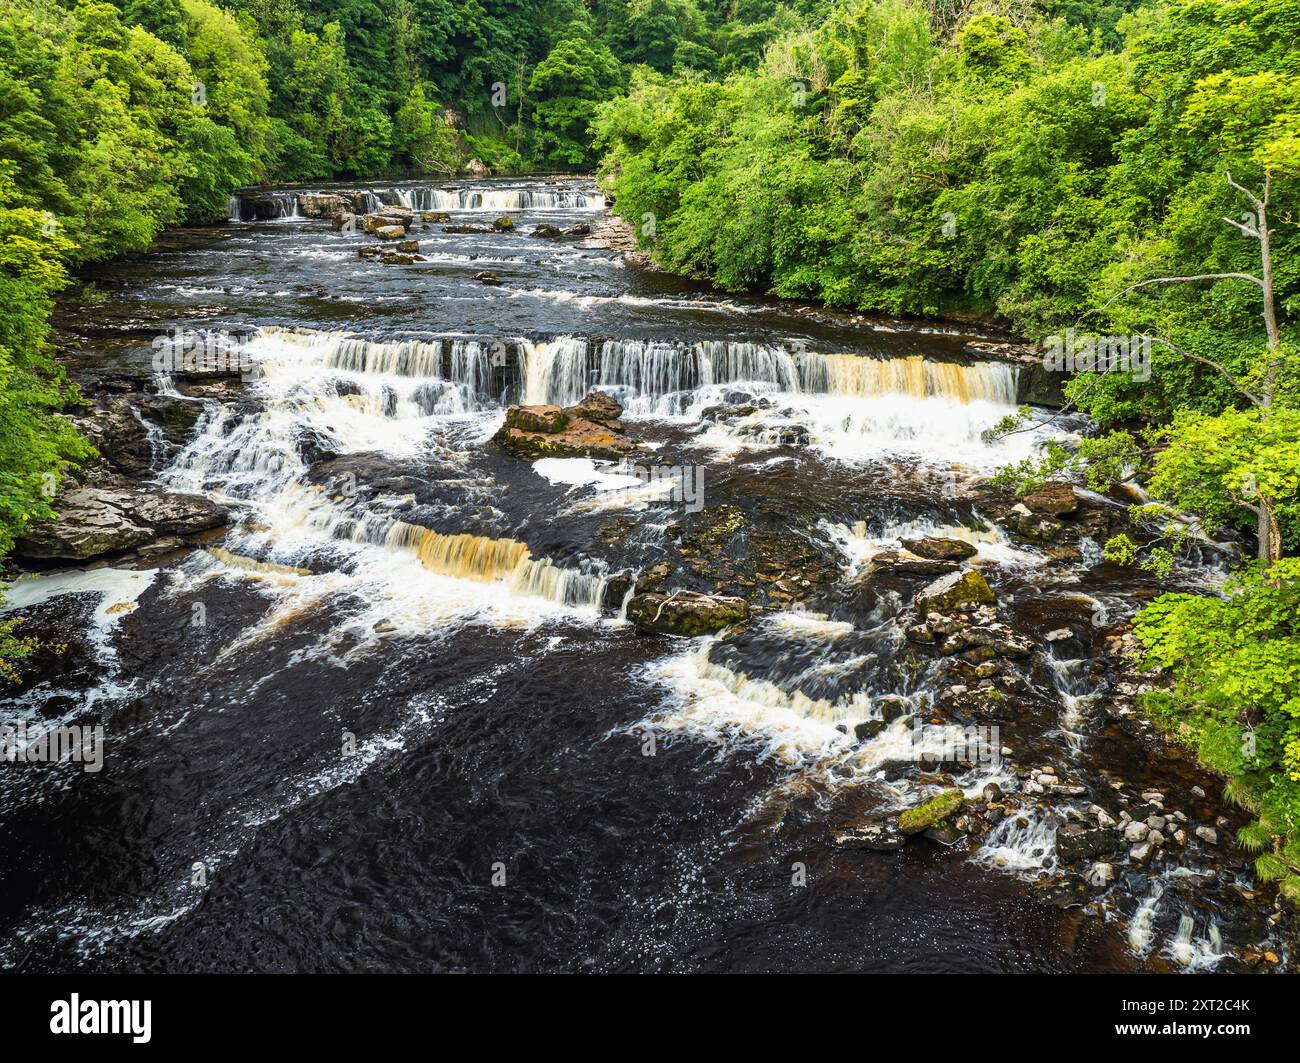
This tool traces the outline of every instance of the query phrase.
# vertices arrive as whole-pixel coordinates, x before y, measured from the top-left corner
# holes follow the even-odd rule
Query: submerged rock
[[[945,537],[931,536],[922,538],[905,538],[901,540],[902,546],[915,555],[927,559],[950,561],[961,561],[975,555],[977,551],[975,546],[962,540]]]
[[[921,616],[933,612],[943,612],[976,605],[996,603],[997,599],[982,575],[974,569],[967,568],[941,577],[928,585],[917,594],[913,605]]]
[[[1115,831],[1080,822],[1071,822],[1062,825],[1056,832],[1056,847],[1058,855],[1065,861],[1074,862],[1095,858],[1118,850],[1121,840]]]
[[[629,600],[626,612],[627,618],[641,631],[691,637],[715,632],[732,624],[742,622],[749,618],[749,605],[743,598],[701,594],[696,592],[678,590],[670,594],[655,592],[636,594]]]
[[[906,810],[899,816],[898,828],[904,835],[917,834],[939,825],[959,811],[964,803],[964,795],[958,788],[944,791],[916,807]]]
[[[906,837],[896,826],[881,816],[846,825],[835,831],[832,840],[836,847],[884,852],[900,850],[906,843]]]

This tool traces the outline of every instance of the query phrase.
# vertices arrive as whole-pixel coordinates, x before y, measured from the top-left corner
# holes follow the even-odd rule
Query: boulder
[[[749,604],[744,598],[709,595],[680,590],[669,594],[655,592],[636,594],[628,601],[626,617],[641,631],[690,637],[712,633],[732,624],[745,621],[749,616]]]
[[[502,215],[495,219],[491,224],[492,231],[501,232],[510,232],[515,229],[515,225],[512,219],[507,215]]]
[[[298,196],[298,204],[299,212],[305,217],[316,219],[329,217],[343,211],[350,203],[341,195],[326,193],[303,193]]]
[[[466,175],[472,178],[484,178],[490,175],[490,169],[480,160],[476,158],[472,158],[464,164],[463,170]]]
[[[495,231],[489,226],[470,224],[445,224],[442,229],[443,233],[456,234],[490,234]]]
[[[1077,862],[1094,859],[1114,851],[1119,847],[1120,839],[1115,831],[1081,822],[1069,822],[1059,827],[1056,836],[1056,847],[1058,855],[1064,860],[1070,862]]]
[[[512,406],[506,411],[505,426],[527,432],[553,433],[562,432],[570,422],[571,414],[554,405],[542,405],[538,406]]]
[[[975,546],[962,540],[944,537],[932,536],[921,538],[905,538],[901,540],[903,546],[914,555],[927,559],[951,561],[961,561],[975,555],[977,551]]]
[[[481,271],[475,274],[475,279],[488,286],[499,286],[503,283],[496,274],[490,271]]]
[[[1078,497],[1070,483],[1053,482],[1023,496],[1020,501],[1031,513],[1058,516],[1072,514],[1077,510],[1079,503]]]
[[[378,229],[385,228],[399,227],[404,230],[413,222],[414,216],[412,212],[399,208],[386,207],[378,213],[366,214],[363,219],[363,228],[365,232],[378,235]]]
[[[875,738],[888,726],[884,719],[873,719],[857,723],[854,728],[854,735],[857,741],[865,742]]]
[[[564,410],[554,406],[514,406],[507,410],[505,422],[492,440],[510,453],[526,458],[575,456],[619,460],[635,449],[637,445],[622,435],[622,427],[611,421],[596,421],[576,414],[577,407]]]
[[[579,222],[560,230],[560,235],[573,237],[590,235],[591,229],[590,225],[585,222]]]
[[[930,612],[944,612],[976,605],[997,603],[996,597],[981,574],[973,569],[966,568],[943,576],[923,588],[914,598],[914,607],[922,617]]]
[[[872,557],[870,571],[883,568],[902,575],[933,576],[946,574],[958,570],[961,566],[954,561],[924,558],[907,550],[881,551]]]
[[[382,262],[386,264],[398,264],[407,265],[422,261],[422,257],[418,255],[396,250],[384,249],[381,255]]]
[[[554,239],[559,238],[562,234],[560,228],[550,224],[542,223],[534,227],[530,235],[537,238]]]
[[[419,252],[420,246],[418,240],[402,240],[397,244],[396,251],[414,254]]]
[[[430,223],[446,223],[450,221],[450,215],[444,211],[431,210],[421,212],[420,217],[423,222]]]
[[[964,795],[960,789],[949,789],[915,807],[904,811],[899,817],[898,828],[905,835],[917,834],[932,828],[944,822],[960,810],[964,802]]]
[[[581,418],[598,423],[605,424],[618,420],[624,411],[622,405],[613,397],[603,392],[591,391],[579,403],[571,407],[566,408],[565,412],[571,416]]]
[[[373,234],[378,238],[384,240],[404,240],[407,234],[405,226],[393,224],[395,225],[383,225],[378,227],[373,230]]]
[[[17,544],[16,551],[19,557],[31,560],[85,560],[105,554],[121,552],[152,542],[160,535],[188,534],[222,526],[227,516],[226,509],[202,496],[154,491],[142,492],[113,488],[78,487],[61,494],[53,503],[59,520],[33,526]]]

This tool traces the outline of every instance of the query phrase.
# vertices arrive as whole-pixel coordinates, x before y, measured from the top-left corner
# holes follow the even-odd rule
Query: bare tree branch
[[[1153,336],[1147,336],[1151,341],[1162,346],[1180,356],[1215,369],[1227,379],[1237,391],[1257,406],[1263,406],[1261,399],[1242,386],[1224,366],[1210,359],[1182,349],[1161,337]]]
[[[1248,280],[1264,289],[1264,282],[1251,273],[1233,273],[1214,273],[1185,276],[1157,277],[1142,281],[1127,287],[1114,295],[1098,308],[1097,312],[1103,311],[1119,298],[1128,293],[1152,284],[1159,284],[1208,280],[1235,279]]]

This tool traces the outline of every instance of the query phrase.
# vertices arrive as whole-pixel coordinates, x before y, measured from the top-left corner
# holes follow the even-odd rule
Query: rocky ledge
[[[503,426],[493,437],[493,442],[514,455],[526,458],[553,457],[585,457],[617,461],[637,449],[637,444],[625,435],[625,428],[620,422],[623,409],[615,399],[603,393],[592,391],[579,404],[564,408],[552,405],[512,406],[507,410]]]
[[[75,486],[59,494],[51,504],[60,515],[57,521],[33,526],[17,544],[15,552],[19,560],[37,562],[78,561],[150,547],[165,549],[180,545],[179,537],[206,531],[225,525],[228,510],[203,496],[117,487]]]

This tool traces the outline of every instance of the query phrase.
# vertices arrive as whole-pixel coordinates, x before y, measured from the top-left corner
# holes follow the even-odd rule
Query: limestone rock
[[[920,833],[941,824],[960,810],[964,802],[964,795],[958,788],[944,791],[920,805],[905,811],[899,816],[898,829],[906,835]]]
[[[742,622],[749,617],[749,605],[743,598],[708,595],[687,591],[676,591],[670,594],[655,592],[636,594],[628,602],[626,617],[641,631],[692,637],[717,631],[734,623]]]
[[[1072,486],[1066,483],[1057,482],[1048,484],[1022,497],[1020,501],[1031,513],[1061,516],[1074,513],[1078,509],[1079,499]]]
[[[962,540],[944,537],[931,536],[923,538],[905,538],[901,540],[903,546],[913,554],[923,558],[946,561],[961,561],[975,555],[977,551],[975,546]]]
[[[943,612],[970,606],[995,603],[997,599],[985,580],[976,570],[967,568],[945,575],[928,585],[917,594],[913,604],[917,613],[923,616],[930,612]]]

